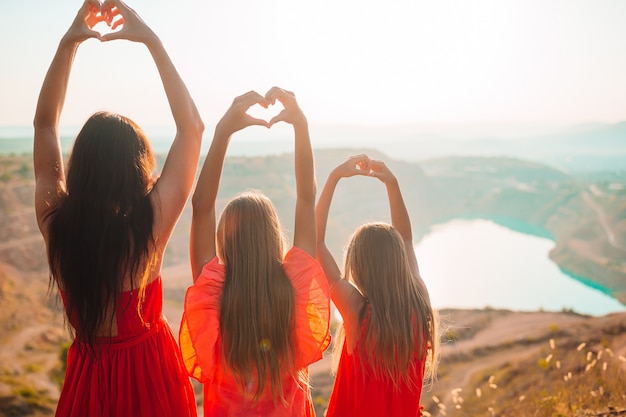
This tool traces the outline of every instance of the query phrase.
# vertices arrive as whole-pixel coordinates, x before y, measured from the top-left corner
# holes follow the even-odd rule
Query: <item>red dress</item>
[[[248,393],[243,392],[233,375],[226,370],[223,361],[219,322],[220,301],[225,277],[225,268],[215,257],[204,266],[199,279],[188,289],[185,300],[185,308],[180,329],[180,345],[185,363],[190,375],[204,383],[204,416],[262,416],[266,417],[315,416],[309,388],[301,389],[293,378],[286,375],[283,384],[285,402],[274,402],[268,385],[257,403]],[[298,369],[307,369],[308,365],[319,360],[330,342],[329,329],[330,308],[328,284],[318,262],[302,249],[293,246],[283,261],[283,268],[294,289],[295,298],[294,325],[295,355]]]
[[[368,327],[371,313],[371,305],[368,304],[359,334],[359,339],[356,344],[352,354],[348,354],[345,342],[341,355],[336,377],[330,398],[326,417],[371,417],[392,416],[413,417],[422,416],[420,402],[424,374],[425,358],[419,358],[415,355],[416,366],[412,366],[413,372],[410,379],[416,383],[411,388],[405,383],[400,383],[398,389],[394,389],[393,382],[387,378],[379,379],[374,376],[373,365],[369,363],[363,350],[364,336]]]
[[[197,411],[193,389],[186,372],[172,331],[162,314],[162,283],[160,277],[147,285],[142,306],[142,317],[137,313],[138,291],[122,292],[116,303],[118,335],[112,338],[102,338],[96,343],[97,355],[80,354],[75,340],[68,351],[66,375],[55,416],[87,416],[91,417],[128,416],[164,417],[177,416],[197,416]],[[65,294],[61,292],[65,303]]]

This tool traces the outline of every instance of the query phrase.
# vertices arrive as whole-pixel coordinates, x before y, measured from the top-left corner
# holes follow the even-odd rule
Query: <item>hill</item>
[[[432,159],[419,164],[390,159],[376,150],[318,149],[315,154],[319,188],[331,169],[349,155],[367,151],[372,157],[386,160],[398,176],[413,223],[416,239],[427,232],[431,226],[455,217],[489,218],[513,229],[555,239],[556,245],[550,256],[566,271],[592,281],[624,301],[626,296],[626,189],[623,174],[611,173],[577,176],[537,163],[508,158],[467,157]],[[34,187],[31,156],[11,156],[0,159],[0,344],[0,415],[52,415],[58,395],[68,337],[57,297],[48,293],[48,277],[45,249],[36,224],[33,205]],[[592,318],[563,313],[540,313],[528,322],[528,313],[481,311],[449,313],[450,330],[446,335],[451,342],[444,346],[440,378],[430,392],[448,407],[455,406],[449,390],[464,388],[464,402],[471,402],[467,392],[471,392],[493,373],[497,381],[506,376],[495,371],[507,369],[510,381],[534,377],[538,372],[525,361],[537,361],[549,338],[554,338],[564,354],[570,351],[574,340],[587,340],[595,355],[603,348],[609,347],[619,360],[624,342],[618,322],[624,318]],[[246,188],[261,188],[274,201],[287,235],[292,234],[294,198],[293,154],[269,157],[232,157],[227,159],[217,210],[234,194]],[[344,244],[356,226],[367,220],[390,221],[384,187],[372,178],[355,178],[339,184],[329,223],[329,246],[340,260]],[[187,205],[167,249],[163,274],[166,314],[174,328],[178,326],[184,289],[189,285],[188,238],[191,208]],[[527,322],[526,339],[518,342],[510,336],[473,338],[494,324],[500,329],[515,329]],[[521,395],[524,385],[511,385],[511,395]],[[323,408],[324,386],[320,383],[318,403]],[[440,407],[424,400],[430,413]],[[496,358],[507,357],[508,361],[485,360],[492,353]],[[624,406],[624,402],[611,399],[613,407]],[[468,375],[461,382],[454,375]],[[324,370],[317,378],[327,378]],[[475,407],[487,406],[479,401]],[[476,363],[486,365],[478,370]],[[328,368],[321,362],[317,367]]]

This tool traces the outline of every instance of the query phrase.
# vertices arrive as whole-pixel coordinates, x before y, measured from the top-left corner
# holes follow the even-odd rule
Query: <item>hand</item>
[[[254,105],[258,104],[265,108],[269,106],[269,101],[264,97],[254,91],[250,91],[240,96],[236,97],[230,107],[218,123],[216,128],[216,132],[218,131],[225,136],[230,137],[234,133],[247,127],[254,125],[264,126],[269,128],[270,124],[264,120],[255,118],[247,114],[248,109]]]
[[[336,167],[332,172],[340,178],[346,178],[351,177],[357,175],[370,176],[370,160],[368,156],[364,154],[352,156],[347,160],[341,164]]]
[[[156,35],[132,8],[128,7],[125,3],[120,0],[106,0],[101,7],[101,11],[103,18],[111,28],[113,30],[117,29],[120,25],[122,27],[119,31],[110,33],[102,36],[101,41],[107,41],[119,39],[123,39],[135,42],[140,42],[146,44],[150,41],[158,39]]]
[[[377,178],[385,184],[388,184],[397,181],[396,177],[393,174],[390,169],[386,166],[384,162],[376,160],[370,160],[370,169],[371,171],[370,176]]]
[[[93,27],[104,19],[100,13],[100,4],[98,0],[85,0],[70,27],[64,36],[62,40],[73,43],[80,43],[90,38],[96,38],[100,39],[101,36],[98,32],[93,30]]]
[[[277,98],[285,108],[281,112],[270,120],[268,128],[274,124],[281,121],[294,125],[301,124],[306,124],[307,120],[302,111],[299,107],[294,93],[277,87],[273,87],[266,93],[265,98],[269,104],[274,104]]]

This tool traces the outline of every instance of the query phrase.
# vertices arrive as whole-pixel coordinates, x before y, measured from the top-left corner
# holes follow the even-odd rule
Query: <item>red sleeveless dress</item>
[[[400,383],[398,388],[394,389],[393,382],[388,378],[376,378],[372,364],[368,362],[367,358],[363,350],[364,336],[369,325],[371,313],[371,305],[367,304],[365,315],[362,321],[358,340],[352,354],[348,354],[345,342],[341,355],[336,377],[325,417],[372,417],[391,416],[414,417],[422,416],[420,402],[425,366],[425,358],[414,357],[416,366],[412,366],[413,370],[411,378],[415,383],[413,387]]]
[[[101,338],[96,345],[97,355],[80,354],[76,341],[69,347],[65,379],[55,416],[84,416],[97,417],[120,416],[146,417],[197,416],[197,411],[193,389],[181,358],[177,344],[171,329],[162,314],[162,283],[160,277],[147,285],[142,306],[142,317],[137,313],[138,291],[120,293],[116,305],[118,335],[112,338]],[[65,304],[65,294],[61,292]]]

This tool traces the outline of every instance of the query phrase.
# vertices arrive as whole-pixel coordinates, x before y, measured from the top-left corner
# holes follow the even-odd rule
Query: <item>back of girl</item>
[[[332,299],[342,316],[343,324],[335,341],[335,354],[340,356],[334,386],[329,401],[327,416],[421,416],[420,398],[424,380],[435,373],[438,335],[436,313],[431,307],[428,292],[420,276],[417,262],[413,249],[411,225],[397,180],[384,163],[369,159],[365,154],[348,159],[330,173],[317,205],[317,256],[329,281]],[[333,194],[339,179],[360,175],[376,177],[385,184],[390,206],[392,225],[381,223],[370,223],[362,226],[354,233],[347,250],[343,277],[325,242],[326,226]]]
[[[321,358],[329,342],[329,303],[328,286],[320,266],[315,259],[315,187],[313,158],[306,119],[298,106],[293,93],[274,87],[264,97],[252,91],[237,98],[216,127],[214,138],[194,192],[191,240],[191,260],[194,283],[187,291],[180,333],[180,345],[189,374],[204,383],[204,416],[310,416],[314,414],[308,383],[307,366]],[[228,202],[217,223],[215,205],[227,146],[233,133],[252,125],[270,127],[281,120],[294,126],[295,140],[296,206],[293,246],[285,255],[280,223],[271,201],[259,191],[249,191],[239,194]],[[246,112],[254,104],[273,105],[276,99],[283,104],[284,110],[269,122],[250,117]]]
[[[34,162],[36,182],[35,206],[38,224],[47,248],[51,279],[59,289],[74,340],[68,351],[66,373],[56,412],[56,416],[195,416],[197,412],[193,390],[170,327],[162,314],[161,262],[166,245],[191,190],[199,155],[203,126],[193,101],[159,39],[134,11],[120,0],[109,0],[102,4],[96,0],[86,0],[60,43],[41,89],[34,122]],[[59,119],[63,106],[73,60],[80,44],[91,37],[104,41],[120,39],[143,43],[151,53],[161,77],[176,126],[176,135],[159,179],[154,177],[155,161],[148,139],[139,127],[125,116],[100,111],[89,118],[76,138],[68,164],[66,177],[59,137]],[[105,22],[120,31],[102,36],[92,29],[99,22]]]

